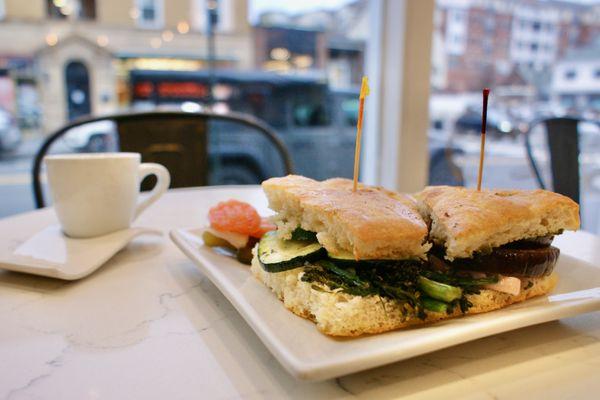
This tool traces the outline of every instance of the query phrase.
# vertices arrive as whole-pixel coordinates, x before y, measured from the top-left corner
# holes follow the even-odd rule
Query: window
[[[66,2],[62,3],[51,0],[46,0],[47,14],[48,18],[53,19],[65,19],[70,10]],[[60,7],[56,4],[62,5],[64,6]]]
[[[430,184],[461,184],[473,188],[477,183],[477,170],[479,159],[478,137],[481,124],[481,89],[487,86],[491,88],[488,116],[488,134],[484,178],[484,185],[491,187],[534,189],[539,186],[530,169],[522,147],[523,134],[533,121],[559,115],[585,115],[596,120],[600,109],[600,64],[591,56],[600,53],[600,32],[587,32],[586,19],[593,15],[594,6],[569,7],[570,16],[564,20],[566,9],[557,2],[542,0],[511,2],[515,7],[485,6],[504,2],[436,0],[437,11],[441,14],[460,3],[466,14],[477,17],[464,31],[462,40],[470,45],[461,56],[451,57],[452,36],[447,36],[449,40],[436,40],[436,33],[444,34],[443,20],[437,23],[434,31],[432,68],[437,73],[431,75],[430,115],[431,127],[428,132],[430,151]],[[587,131],[581,137],[593,137],[595,142],[580,142],[580,150],[591,158],[580,157],[582,219],[589,230],[600,233],[599,202],[597,197],[600,179],[594,180],[600,167],[600,132],[580,125],[580,131]],[[550,186],[552,179],[549,151],[542,125],[529,132],[532,146],[539,156],[540,170],[546,184]],[[450,151],[460,150],[461,154],[454,153],[451,164],[445,156],[446,143],[452,143]],[[496,21],[495,36],[491,30],[492,21]],[[515,152],[508,157],[508,148]],[[585,44],[581,35],[586,32]]]
[[[486,55],[490,55],[493,51],[493,46],[492,41],[489,37],[485,37],[483,41],[483,48],[484,52]]]
[[[394,160],[425,160],[426,144],[419,142],[417,150],[407,138],[424,141],[428,132],[431,157],[448,143],[465,154],[456,157],[464,179],[451,181],[453,170],[442,164],[437,171],[446,171],[444,183],[463,183],[471,188],[478,161],[477,137],[463,133],[480,130],[480,88],[491,86],[490,112],[507,114],[490,121],[484,180],[486,187],[536,188],[523,155],[520,132],[515,131],[539,116],[569,113],[597,116],[600,78],[600,65],[582,57],[569,58],[578,45],[589,54],[597,54],[582,40],[596,44],[600,34],[585,27],[593,7],[578,4],[569,23],[560,21],[563,8],[547,0],[529,0],[510,7],[488,6],[481,1],[435,0],[437,18],[430,18],[431,2],[381,0],[218,0],[213,74],[209,73],[209,49],[206,33],[207,0],[0,0],[0,17],[5,4],[7,17],[11,19],[11,4],[39,3],[48,20],[42,25],[17,21],[28,39],[16,55],[11,41],[0,42],[3,65],[0,69],[0,116],[9,114],[21,133],[22,150],[32,149],[47,134],[68,123],[69,109],[89,101],[91,114],[173,107],[188,111],[210,107],[248,113],[274,126],[291,152],[297,172],[316,179],[352,175],[358,92],[361,77],[368,71],[372,92],[366,103],[363,154],[369,155],[362,164],[366,182],[395,184],[413,172],[392,167]],[[31,208],[29,183],[8,186],[13,179],[0,180],[0,217]],[[88,68],[88,94],[83,98],[78,87],[85,79],[70,79],[70,97],[54,95],[67,89],[65,74],[50,73],[53,67],[62,72],[66,65],[58,65],[56,55],[73,54]],[[237,154],[250,152],[246,141],[231,137],[218,144]],[[3,152],[5,130],[0,129],[0,178],[5,167],[21,176],[20,161],[15,169]],[[90,151],[104,145],[91,141],[56,148],[66,152]],[[600,155],[582,169],[582,191],[600,165]],[[430,112],[433,129],[428,130],[421,103],[428,95],[438,107]],[[456,123],[471,105],[476,111],[475,121],[466,118],[458,130]],[[405,26],[412,26],[410,40],[421,46],[404,46]],[[261,169],[270,173],[271,162],[257,151]],[[585,220],[589,229],[596,230],[597,213]],[[583,213],[600,209],[599,202],[582,206]],[[430,70],[433,76],[431,90],[421,81]],[[106,4],[108,21],[97,21],[99,13]],[[571,109],[560,106],[560,96],[575,96],[564,101]],[[39,43],[48,43],[47,51],[37,52]],[[571,69],[578,74],[569,79],[564,73]],[[414,95],[402,102],[407,90]],[[431,52],[421,51],[433,43]],[[98,51],[98,46],[106,46],[108,51]],[[426,172],[418,166],[419,178]],[[13,186],[22,194],[12,195]],[[75,33],[69,23],[76,22]]]
[[[571,95],[564,95],[560,96],[560,102],[562,106],[566,108],[570,108],[574,106],[575,104],[575,96]]]
[[[0,0],[0,20],[3,20],[5,17],[5,2],[4,0]]]
[[[50,19],[78,19],[93,20],[96,16],[96,0],[47,0],[46,2],[47,14]]]
[[[295,126],[300,127],[310,127],[327,126],[330,122],[327,114],[326,105],[318,101],[313,102],[311,101],[305,101],[294,104],[293,109],[293,121]]]
[[[136,4],[138,12],[137,19],[136,19],[138,27],[149,28],[161,28],[164,24],[163,0],[136,0]]]
[[[234,0],[219,0],[217,3],[217,18],[215,30],[221,32],[229,32],[235,29],[235,23],[234,16],[236,1]],[[205,32],[207,28],[207,21],[209,0],[192,0],[191,4],[192,22],[195,31]]]
[[[355,127],[357,123],[357,118],[359,106],[359,100],[355,98],[347,99],[342,101],[341,106],[343,117],[344,124],[347,126]]]
[[[576,79],[577,73],[575,70],[571,69],[566,71],[565,71],[564,75],[565,79],[570,80]]]
[[[94,0],[80,0],[79,5],[79,18],[81,19],[85,19],[92,20],[96,18],[96,1]]]

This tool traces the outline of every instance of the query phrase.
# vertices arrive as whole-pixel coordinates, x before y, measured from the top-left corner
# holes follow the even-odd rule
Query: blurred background
[[[47,135],[71,121],[85,116],[135,110],[175,109],[193,113],[208,108],[219,113],[244,112],[263,120],[278,133],[291,152],[297,173],[320,179],[336,176],[351,177],[360,80],[368,62],[368,43],[378,21],[373,18],[371,3],[380,0],[35,0],[0,0],[0,217],[33,209],[30,172],[34,155]],[[484,181],[486,187],[513,188],[539,188],[539,183],[527,157],[525,137],[538,163],[540,176],[553,188],[544,119],[567,116],[578,119],[582,214],[585,229],[600,233],[600,3],[596,1],[510,0],[436,0],[431,35],[431,63],[428,131],[429,183],[476,185],[481,111],[481,87],[492,88],[488,121],[488,138]],[[210,146],[221,157],[209,179],[209,184],[255,183],[272,161],[260,141],[235,132],[235,128],[216,124]],[[119,145],[113,122],[103,121],[74,128],[53,146],[51,153],[117,151]]]

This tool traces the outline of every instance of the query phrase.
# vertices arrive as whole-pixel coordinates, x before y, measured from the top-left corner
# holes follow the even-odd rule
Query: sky
[[[329,9],[338,8],[344,4],[351,2],[353,0],[249,0],[249,17],[251,22],[256,22],[260,14],[265,11],[284,11],[288,13],[296,13],[309,10],[320,9]],[[576,3],[591,4],[600,3],[600,0],[566,0]]]
[[[259,15],[265,11],[283,11],[289,13],[297,13],[309,10],[320,9],[333,9],[338,8],[347,3],[351,2],[353,0],[249,0],[249,17],[251,22],[256,22]]]

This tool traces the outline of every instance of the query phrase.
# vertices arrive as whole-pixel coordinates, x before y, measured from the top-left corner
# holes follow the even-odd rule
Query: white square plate
[[[288,311],[269,289],[252,276],[248,266],[242,264],[233,259],[216,253],[204,245],[197,229],[177,229],[170,232],[172,240],[220,290],[234,306],[280,363],[296,378],[310,380],[323,380],[387,364],[498,333],[592,311],[600,310],[600,275],[598,267],[566,255],[561,255],[557,268],[560,279],[558,286],[551,296],[536,298],[493,312],[448,320],[425,326],[350,339],[335,339],[320,333],[312,322],[299,317]]]

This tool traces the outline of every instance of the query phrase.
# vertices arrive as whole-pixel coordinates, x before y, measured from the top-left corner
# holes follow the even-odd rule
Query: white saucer
[[[89,275],[101,266],[126,245],[135,237],[144,234],[162,235],[161,231],[142,227],[134,227],[98,237],[86,239],[76,239],[65,236],[58,225],[52,225],[37,233],[21,244],[14,251],[0,252],[0,268],[15,271],[68,280],[77,280]]]

